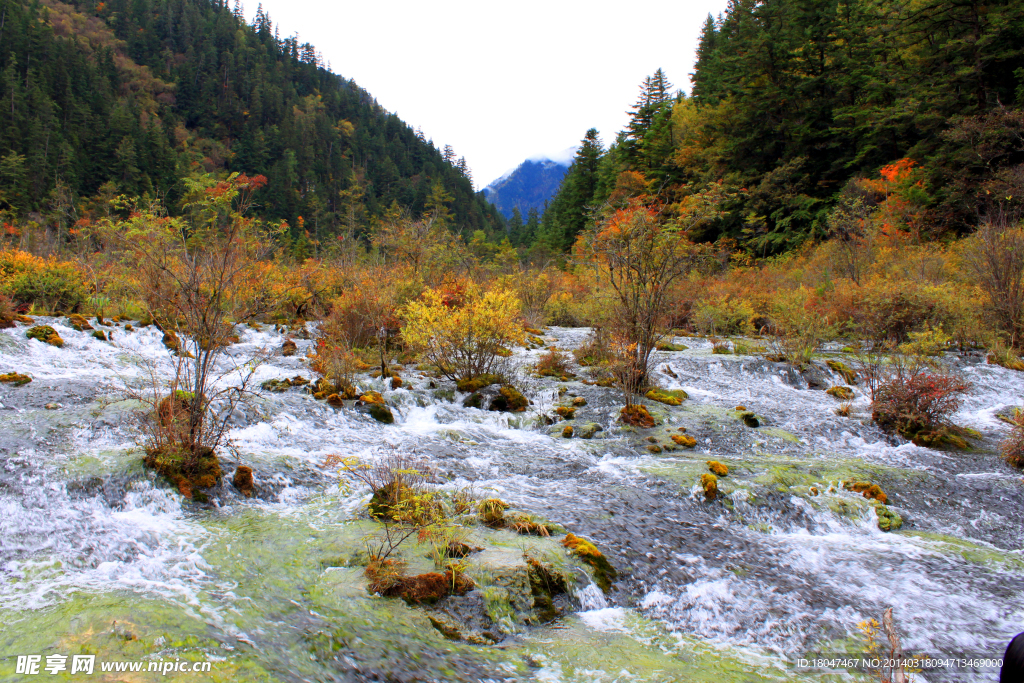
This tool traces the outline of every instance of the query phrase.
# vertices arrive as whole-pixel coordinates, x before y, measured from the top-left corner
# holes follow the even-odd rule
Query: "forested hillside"
[[[1010,1],[936,0],[884,2],[820,0],[732,0],[724,16],[709,17],[703,29],[689,98],[676,94],[661,70],[644,82],[629,125],[607,150],[584,147],[547,215],[542,235],[547,246],[567,248],[593,214],[613,196],[617,183],[624,194],[651,193],[667,206],[720,180],[727,198],[725,214],[690,237],[703,240],[733,237],[754,255],[771,255],[829,233],[829,216],[859,199],[856,178],[874,176],[883,165],[903,163],[901,195],[907,226],[925,238],[962,234],[977,224],[979,217],[997,210],[992,198],[1024,195],[1019,165],[1024,159],[1024,14],[1019,3]]]
[[[265,218],[288,220],[293,241],[314,244],[345,228],[360,231],[394,202],[418,216],[438,182],[460,230],[495,232],[504,221],[488,203],[474,193],[464,164],[459,167],[449,149],[446,156],[352,81],[333,74],[312,46],[280,35],[261,7],[252,25],[218,0],[78,0],[68,5],[58,0],[0,0],[0,208],[9,221],[31,215],[37,221],[68,225],[103,206],[115,194],[161,197],[172,210],[182,191],[180,179],[194,172],[242,172],[269,178],[257,211]]]

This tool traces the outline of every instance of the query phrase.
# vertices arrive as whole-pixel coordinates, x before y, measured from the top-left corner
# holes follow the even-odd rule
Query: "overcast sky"
[[[458,155],[466,157],[478,190],[531,155],[556,153],[578,143],[589,127],[596,127],[607,145],[626,124],[628,107],[636,100],[642,79],[661,67],[675,86],[688,92],[699,33],[706,15],[723,13],[727,0],[616,0],[522,0],[510,3],[457,0],[366,2],[326,2],[322,0],[263,0],[263,7],[284,38],[298,32],[300,42],[310,42],[330,61],[333,72],[353,80],[414,128],[419,126],[439,149],[449,143]],[[244,11],[251,22],[259,3],[245,0]]]

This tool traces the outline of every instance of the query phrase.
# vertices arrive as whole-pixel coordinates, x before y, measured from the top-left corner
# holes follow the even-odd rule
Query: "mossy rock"
[[[0,383],[11,384],[15,386],[23,386],[31,382],[32,378],[28,375],[11,372],[4,374],[0,374]]]
[[[473,392],[462,401],[462,407],[469,408],[482,409],[484,402],[484,395],[479,392]]]
[[[385,405],[376,403],[373,403],[368,405],[368,414],[377,421],[384,424],[393,424],[395,420],[393,413],[389,407]]]
[[[651,444],[646,447],[647,451],[653,454],[660,454],[663,450],[661,446],[655,444]]]
[[[30,339],[34,339],[58,348],[62,348],[64,344],[63,340],[51,326],[46,325],[42,326],[36,326],[31,328],[26,331],[26,336]]]
[[[179,353],[181,349],[181,343],[176,333],[172,331],[165,331],[162,340],[163,346],[173,353]]]
[[[540,561],[532,557],[526,556],[528,576],[533,599],[534,621],[541,623],[549,623],[562,615],[563,611],[555,605],[554,598],[559,595],[568,594],[572,582],[571,577],[556,569],[551,565]]]
[[[489,403],[488,410],[492,411],[509,412],[523,412],[529,404],[529,400],[520,392],[516,388],[509,385],[504,385],[499,390],[498,395],[493,397]]]
[[[862,481],[858,482],[847,482],[844,487],[848,490],[861,494],[866,498],[875,500],[885,505],[888,501],[887,496],[880,486],[867,482]]]
[[[826,391],[827,394],[837,399],[845,401],[853,400],[854,396],[854,392],[851,388],[837,385],[830,388]]]
[[[494,528],[501,528],[505,527],[504,512],[508,509],[509,505],[500,499],[494,498],[489,498],[481,501],[477,504],[478,516],[481,522],[485,525]]]
[[[760,422],[753,412],[743,410],[745,411],[740,412],[738,416],[741,421],[748,427],[753,428],[757,428],[760,426]]]
[[[573,438],[574,434],[574,429],[572,425],[568,425],[563,428],[562,433],[562,438]]]
[[[582,397],[574,397],[571,402],[572,407],[577,408],[586,406],[588,402],[587,402],[586,398]]]
[[[296,355],[298,349],[297,345],[295,341],[288,338],[282,345],[280,351],[282,356],[286,357],[290,357]]]
[[[109,341],[108,337],[106,332],[100,330],[96,330],[92,332],[91,336],[96,339],[100,341],[105,341],[103,342]]]
[[[252,497],[254,490],[254,481],[252,469],[247,466],[241,465],[236,468],[232,481],[233,486],[246,498]]]
[[[418,575],[398,577],[391,585],[374,590],[373,581],[371,577],[371,591],[386,597],[399,597],[411,604],[433,604],[450,595],[462,595],[475,588],[475,583],[468,577],[461,573],[454,573],[449,569],[443,574],[435,572],[430,572]],[[371,569],[367,568],[368,577]]]
[[[206,500],[206,495],[198,489],[207,489],[218,485],[222,477],[222,471],[216,455],[211,447],[198,447],[194,452],[171,450],[148,449],[143,462],[148,467],[168,478],[178,489],[183,496],[202,502]]]
[[[599,432],[603,431],[603,427],[599,424],[594,422],[590,422],[582,425],[576,425],[575,432],[577,437],[583,439],[591,439]]]
[[[309,380],[300,376],[296,376],[289,379],[285,378],[265,380],[260,386],[263,390],[277,393],[284,392],[293,387],[306,386],[310,384]]]
[[[683,401],[687,400],[688,396],[686,392],[682,390],[671,390],[651,389],[644,396],[650,400],[673,406],[677,406],[681,405]]]
[[[457,388],[459,392],[468,393],[472,393],[494,384],[500,384],[504,381],[501,375],[490,373],[485,374],[469,379],[461,380],[457,382]]]
[[[374,391],[368,391],[361,395],[358,399],[364,403],[369,404],[385,405],[385,401],[380,392]]]
[[[72,314],[68,316],[69,325],[75,330],[81,332],[86,331],[90,331],[94,329],[84,316],[77,314]]]
[[[661,351],[672,352],[686,351],[689,347],[683,345],[665,342],[663,342],[656,345],[656,350]]]
[[[857,373],[839,360],[826,360],[826,364],[829,368],[843,377],[846,383],[852,385],[857,383]]]
[[[728,467],[722,463],[717,461],[707,461],[707,465],[711,473],[712,473],[718,477],[726,477],[729,471]]]
[[[672,441],[676,444],[685,448],[694,448],[696,445],[696,439],[689,435],[681,434],[671,435]]]
[[[877,517],[877,524],[879,529],[885,532],[895,531],[902,527],[903,521],[900,515],[884,504],[875,506],[875,510]]]
[[[717,479],[718,479],[716,475],[711,473],[705,473],[701,475],[701,485],[705,494],[705,498],[708,502],[715,500],[718,494]]]
[[[555,409],[555,413],[565,420],[571,420],[575,418],[575,408],[563,406],[560,406]]]
[[[611,583],[618,577],[618,572],[592,542],[569,532],[562,541],[562,545],[567,548],[580,559],[592,567],[594,571],[594,581],[603,592],[608,593],[611,588]]]
[[[620,418],[623,423],[630,426],[645,428],[654,427],[655,421],[653,417],[645,406],[637,404],[633,404],[620,409]]]

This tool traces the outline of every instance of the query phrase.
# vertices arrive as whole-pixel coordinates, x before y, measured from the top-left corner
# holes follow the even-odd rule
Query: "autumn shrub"
[[[560,281],[557,275],[543,271],[530,271],[524,270],[499,279],[499,286],[514,291],[519,300],[522,319],[527,327],[538,328],[548,324],[550,318],[546,309],[551,299],[564,281]],[[555,322],[551,324],[563,324],[560,322]]]
[[[0,292],[0,329],[11,327],[13,327],[16,314],[13,304],[9,297]]]
[[[539,357],[535,367],[537,374],[543,377],[560,377],[572,374],[570,370],[570,362],[568,357],[565,353],[560,351],[556,347],[552,347]]]
[[[805,365],[822,343],[837,337],[840,331],[840,326],[821,311],[818,298],[814,292],[802,287],[795,290],[777,292],[772,304],[769,316],[771,321],[764,329],[769,334],[767,358],[779,362],[787,362],[794,365]]]
[[[498,369],[510,346],[523,343],[524,333],[519,319],[520,303],[514,293],[508,290],[485,290],[473,283],[466,283],[458,288],[433,288],[426,290],[420,299],[409,303],[402,311],[406,322],[401,332],[406,343],[422,349],[427,360],[436,367],[442,375],[456,381],[468,379],[493,372]]]
[[[1006,462],[1011,465],[1018,468],[1024,468],[1024,413],[1015,407],[1013,416],[1009,418],[1012,428],[1011,434],[1000,446],[1000,450],[1003,457]]]
[[[608,331],[602,327],[594,327],[582,345],[572,351],[574,357],[579,366],[590,367],[604,365],[611,361],[614,355],[610,344]]]
[[[1000,328],[1012,347],[1024,346],[1024,228],[1012,225],[1002,213],[997,213],[984,221],[976,233],[966,241],[963,252],[965,264],[979,285],[989,295],[989,307]]]
[[[72,262],[59,260],[53,257],[45,259],[20,251],[0,251],[0,285],[18,305],[32,305],[48,311],[75,311],[83,304],[87,297],[86,279],[80,268]]]
[[[920,358],[897,354],[881,367],[877,383],[870,384],[872,400],[872,418],[884,430],[901,435],[919,445],[935,445],[944,442],[962,446],[961,431],[950,420],[962,404],[964,398],[972,389],[972,384],[946,366],[929,363]]]
[[[734,298],[713,300],[703,300],[696,303],[690,312],[689,319],[690,324],[696,332],[706,336],[727,335],[740,335],[751,331],[751,321],[755,316],[754,309],[746,300]],[[761,330],[754,329],[754,333]]]

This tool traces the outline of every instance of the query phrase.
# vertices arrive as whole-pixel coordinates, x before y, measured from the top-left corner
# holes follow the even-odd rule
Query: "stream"
[[[997,418],[1022,402],[1024,374],[985,363],[983,357],[946,356],[975,387],[953,421],[978,433],[966,451],[923,448],[885,435],[870,420],[870,402],[858,385],[849,418],[834,413],[839,403],[790,367],[752,356],[717,355],[702,338],[676,338],[686,350],[655,353],[658,383],[690,395],[679,407],[647,402],[659,424],[648,430],[623,429],[616,421],[622,398],[616,391],[580,381],[533,377],[528,371],[543,349],[516,349],[517,386],[533,403],[524,413],[502,413],[464,407],[452,384],[406,367],[399,390],[361,374],[360,389],[381,391],[396,419],[387,426],[351,408],[333,408],[299,387],[278,393],[263,391],[232,416],[228,443],[218,451],[225,475],[206,503],[191,501],[143,466],[131,387],[144,389],[152,371],[168,377],[174,361],[156,327],[114,328],[110,343],[72,329],[65,318],[39,318],[67,342],[59,349],[25,337],[26,325],[0,331],[0,372],[28,373],[32,383],[0,389],[0,681],[35,680],[14,671],[18,655],[94,654],[98,661],[163,660],[213,663],[209,673],[176,675],[216,681],[543,681],[550,682],[871,680],[869,673],[798,668],[795,659],[866,651],[858,625],[892,607],[905,652],[943,658],[1000,658],[1009,640],[1024,627],[1024,480],[997,453],[1010,428]],[[470,487],[480,498],[495,497],[596,543],[620,574],[606,595],[581,570],[564,614],[551,623],[506,623],[499,642],[482,644],[446,637],[419,607],[368,594],[363,574],[369,491],[324,463],[328,455],[377,459],[385,442],[428,460],[446,491]],[[479,529],[471,539],[487,547],[466,571],[471,576],[510,567],[529,554],[566,555],[558,540]],[[227,348],[220,361],[225,371],[260,349],[278,350],[287,336],[270,325],[237,328],[241,341]],[[291,358],[276,354],[257,370],[256,381],[311,375],[302,361],[312,342],[295,336],[300,352]],[[882,532],[876,504],[840,484],[858,480],[880,485],[903,526]],[[933,668],[914,675],[916,681],[998,681],[998,668]],[[717,501],[707,502],[699,480],[712,459],[728,466]],[[587,329],[548,328],[544,343],[570,350],[586,341]],[[257,495],[245,499],[229,482],[239,463],[254,469]],[[546,423],[538,418],[580,396],[586,401],[571,422]],[[593,438],[562,438],[564,425],[600,424]],[[96,672],[95,680],[159,680],[160,673],[119,674]],[[681,427],[698,442],[693,449],[672,447]],[[738,406],[757,415],[758,428],[746,426]],[[817,363],[829,386],[843,379]],[[65,671],[42,678],[81,680]],[[849,360],[836,348],[827,357]]]

